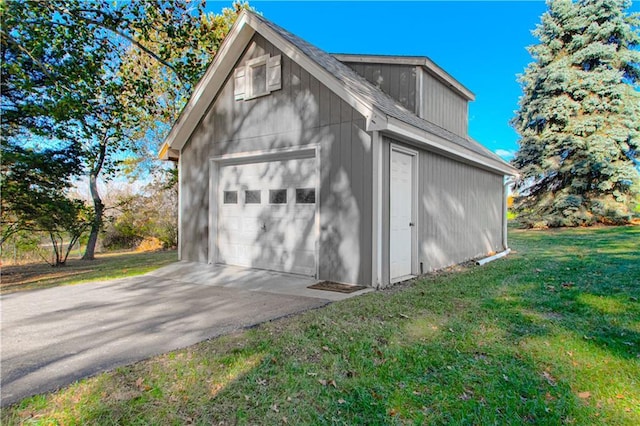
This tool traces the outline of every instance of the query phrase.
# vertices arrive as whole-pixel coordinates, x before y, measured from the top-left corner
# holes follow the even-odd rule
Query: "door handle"
[[[409,225],[411,227],[415,226],[416,225],[412,222],[410,222]]]

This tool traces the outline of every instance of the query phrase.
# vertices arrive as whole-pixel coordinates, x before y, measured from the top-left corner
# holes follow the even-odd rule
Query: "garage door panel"
[[[223,166],[219,168],[218,193],[219,206],[218,213],[218,261],[223,263],[310,275],[314,275],[316,270],[316,242],[315,217],[316,213],[315,196],[317,182],[315,158],[307,158]],[[237,191],[237,202],[225,202],[224,191]],[[296,199],[296,189],[307,188],[306,192],[300,192],[301,196]],[[228,196],[226,201],[234,201],[234,196]],[[280,191],[272,197],[269,191]],[[286,203],[282,192],[286,191]]]
[[[261,228],[260,219],[257,217],[244,217],[240,220],[242,220],[242,228],[241,235],[247,237],[252,238]]]
[[[237,244],[227,243],[222,243],[220,246],[220,261],[224,263],[237,264],[237,262],[241,262],[243,260],[238,257],[238,253],[241,252]]]
[[[241,218],[232,214],[230,215],[226,215],[224,219],[226,224],[225,229],[228,233],[232,232],[235,233],[239,232],[242,228],[241,223]]]

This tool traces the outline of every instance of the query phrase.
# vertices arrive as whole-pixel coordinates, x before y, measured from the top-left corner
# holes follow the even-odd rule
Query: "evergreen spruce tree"
[[[523,89],[519,110],[512,123],[520,135],[519,150],[512,163],[522,172],[515,185],[519,193],[514,205],[522,223],[531,226],[580,226],[598,223],[619,224],[630,222],[640,191],[639,159],[640,133],[640,51],[639,14],[630,15],[626,11],[632,2],[626,0],[562,0],[548,2],[548,7],[534,33],[541,43],[528,48],[534,60],[519,79]]]

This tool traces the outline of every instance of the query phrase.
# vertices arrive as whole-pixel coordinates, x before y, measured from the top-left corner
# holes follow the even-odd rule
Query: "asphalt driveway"
[[[131,278],[11,294],[0,297],[1,319],[1,404],[5,406],[30,395],[53,390],[84,377],[183,347],[241,328],[325,305],[336,298],[334,293],[306,289],[313,279],[258,271],[201,266],[205,268],[192,277],[186,272],[195,270],[192,264],[178,263],[153,273]],[[252,280],[260,284],[252,287]]]

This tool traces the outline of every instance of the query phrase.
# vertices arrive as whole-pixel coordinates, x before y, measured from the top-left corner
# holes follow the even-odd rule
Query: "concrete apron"
[[[17,293],[0,296],[1,310],[1,347],[0,372],[2,380],[0,405],[5,406],[31,395],[51,391],[83,378],[124,365],[178,349],[243,328],[312,309],[371,290],[348,294],[306,289],[317,280],[307,277],[241,268],[178,262],[145,275],[122,279]]]
[[[342,300],[372,291],[373,287],[352,293],[343,293],[311,289],[307,287],[320,281],[312,277],[226,265],[214,265],[192,262],[180,261],[151,272],[147,275],[179,281],[237,289],[248,291],[254,291],[325,299],[332,301]]]

